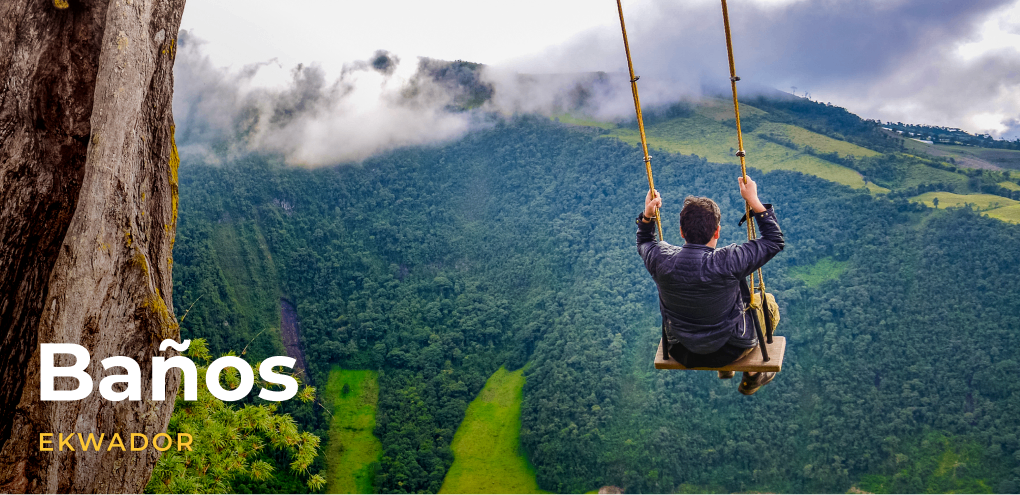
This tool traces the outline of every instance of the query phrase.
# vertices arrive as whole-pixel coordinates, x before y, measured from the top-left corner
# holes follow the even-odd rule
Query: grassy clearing
[[[373,493],[373,464],[379,461],[382,451],[381,443],[373,435],[378,397],[378,372],[368,370],[347,370],[332,368],[326,386],[325,399],[332,408],[333,416],[330,427],[329,441],[325,450],[329,493]],[[346,384],[347,392],[343,392]]]
[[[646,134],[650,146],[670,152],[702,156],[711,162],[739,164],[739,159],[734,155],[736,143],[735,132],[728,126],[701,114],[696,114],[692,117],[675,119],[648,126]],[[789,170],[815,176],[855,188],[866,188],[862,176],[852,169],[831,163],[808,154],[766,141],[753,134],[746,134],[745,147],[748,151],[748,165],[767,172],[775,170]],[[609,135],[636,146],[641,142],[637,129],[613,129]],[[890,190],[868,183],[867,188],[874,193],[886,193]]]
[[[1013,191],[1020,191],[1020,185],[1017,184],[1013,182],[1008,181],[1005,181],[998,183],[998,185],[1006,189]]]
[[[982,211],[999,209],[1020,204],[1020,202],[1010,199],[995,195],[987,194],[970,194],[964,195],[946,192],[929,192],[910,198],[910,201],[919,202],[934,208],[934,198],[938,199],[940,208],[965,206],[969,204]]]
[[[810,146],[821,153],[837,152],[840,156],[851,155],[859,158],[879,156],[881,153],[846,142],[831,138],[793,125],[769,122],[761,125],[755,130],[755,134],[768,133],[783,136],[801,146]]]
[[[999,196],[987,194],[973,194],[963,195],[945,192],[928,192],[910,199],[911,201],[920,202],[930,207],[934,206],[933,202],[934,198],[938,198],[940,208],[965,206],[970,205],[983,212],[987,216],[1011,223],[1020,224],[1020,202]]]
[[[1020,224],[1020,204],[1017,205],[1009,206],[990,210],[985,213],[989,216],[1009,223]]]
[[[519,450],[521,423],[520,419],[524,382],[523,369],[511,373],[501,366],[488,380],[476,399],[471,402],[451,444],[454,455],[454,461],[445,478],[440,493],[547,493],[538,488],[534,469]]]
[[[811,265],[792,267],[789,271],[792,276],[801,280],[809,287],[816,287],[825,281],[837,279],[845,270],[848,263],[833,260],[832,258],[826,257]]]
[[[968,177],[962,174],[927,166],[914,166],[907,169],[907,175],[902,183],[902,187],[908,188],[923,184],[941,183],[955,186],[957,190],[969,191]]]
[[[560,115],[554,116],[554,120],[566,124],[583,126],[594,127],[610,130],[613,130],[617,128],[616,124],[606,122],[602,122],[587,118],[564,114]]]

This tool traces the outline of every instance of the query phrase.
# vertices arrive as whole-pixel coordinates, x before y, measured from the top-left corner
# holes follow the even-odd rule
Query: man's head
[[[721,214],[718,205],[711,199],[705,197],[687,196],[680,214],[680,227],[683,238],[689,243],[707,245],[714,238],[720,226]]]

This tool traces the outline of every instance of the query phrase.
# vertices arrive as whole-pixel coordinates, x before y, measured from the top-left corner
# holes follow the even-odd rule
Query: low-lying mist
[[[365,59],[345,64],[339,76],[329,76],[315,63],[282,69],[274,60],[239,68],[217,68],[203,52],[202,41],[182,30],[176,62],[174,110],[181,156],[213,163],[249,152],[279,153],[292,165],[321,166],[357,161],[394,148],[447,142],[492,122],[493,116],[532,113],[553,116],[568,113],[611,122],[633,120],[634,108],[618,25],[594,28],[563,43],[504,66],[485,66],[467,62],[400,56],[383,50],[365,53]],[[737,2],[731,10],[735,53],[742,97],[779,88],[807,96],[808,92],[868,118],[959,127],[1013,140],[1020,131],[1019,51],[1008,47],[967,55],[966,47],[981,37],[988,23],[998,21],[1004,31],[1017,30],[1020,0],[933,0],[837,2],[829,0],[801,0],[781,2]],[[729,75],[718,3],[657,1],[634,3],[628,14],[629,35],[645,109],[727,92]],[[291,71],[288,84],[270,88],[256,80],[266,69]]]
[[[258,87],[253,81],[260,69],[272,62],[249,65],[237,70],[215,67],[202,52],[202,43],[182,30],[175,68],[174,112],[178,147],[183,159],[199,158],[213,164],[251,151],[283,154],[291,165],[318,166],[359,160],[391,148],[445,141],[462,135],[471,125],[471,113],[448,111],[457,95],[412,66],[385,51],[376,52],[370,59],[347,64],[339,78],[330,82],[321,68],[314,65],[299,65],[291,69],[291,81],[283,88]]]
[[[275,60],[235,69],[216,67],[202,51],[203,42],[182,30],[175,67],[174,113],[178,148],[183,159],[216,163],[254,152],[280,154],[291,165],[314,167],[354,162],[397,147],[443,143],[490,124],[494,117],[525,113],[553,116],[568,113],[609,121],[633,120],[634,107],[627,73],[584,72],[557,74],[523,74],[461,61],[450,62],[423,58],[409,60],[380,49],[367,59],[345,64],[339,77],[331,81],[317,64],[292,67],[288,84],[275,88],[257,84],[256,77]],[[696,90],[642,81],[642,102],[648,107],[698,95]]]

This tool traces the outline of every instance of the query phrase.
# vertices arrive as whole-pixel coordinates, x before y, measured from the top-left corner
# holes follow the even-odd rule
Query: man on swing
[[[718,205],[709,198],[687,196],[680,214],[680,232],[686,243],[679,247],[655,239],[654,217],[663,202],[658,192],[648,191],[643,212],[637,219],[637,249],[657,286],[669,355],[683,366],[717,368],[731,363],[750,353],[759,344],[752,319],[756,316],[746,308],[751,300],[746,278],[781,251],[785,244],[772,205],[761,204],[757,194],[757,184],[749,178],[738,178],[740,194],[749,204],[762,237],[739,245],[733,244],[717,249],[721,215]],[[741,394],[750,395],[774,378],[775,372],[744,373],[739,388]],[[720,378],[733,378],[734,371],[718,371]]]

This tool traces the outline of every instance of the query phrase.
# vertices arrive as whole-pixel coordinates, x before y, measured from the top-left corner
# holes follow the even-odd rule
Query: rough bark
[[[167,401],[151,401],[151,358],[161,354],[157,347],[164,338],[180,339],[171,303],[171,253],[176,226],[177,164],[171,110],[173,53],[184,0],[5,0],[0,3],[0,492],[141,492],[157,458],[156,451],[39,451],[39,433],[146,433],[149,437],[167,428],[179,380],[174,372],[167,375]],[[142,367],[143,401],[107,401],[97,391],[83,400],[44,402],[40,399],[40,343],[76,343],[90,350],[92,358],[87,370],[97,387],[103,376],[125,372],[118,367],[105,372],[100,360],[117,355],[132,357]],[[59,379],[57,389],[77,387],[77,379]]]

